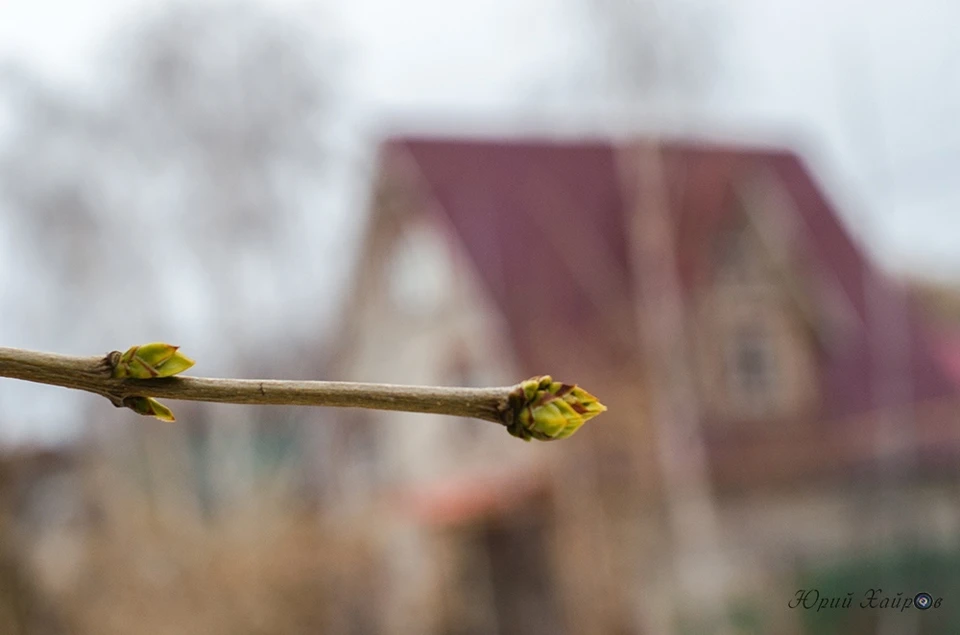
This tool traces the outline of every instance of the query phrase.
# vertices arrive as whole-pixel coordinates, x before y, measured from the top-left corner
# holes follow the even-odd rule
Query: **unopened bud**
[[[134,396],[123,399],[123,405],[133,410],[140,415],[148,416],[152,416],[164,421],[173,422],[175,418],[171,410],[158,401],[150,397]]]
[[[113,374],[114,378],[124,378],[147,379],[173,376],[182,372],[193,366],[195,362],[178,351],[179,347],[164,343],[156,342],[138,346],[133,346],[119,357],[114,367]]]
[[[508,432],[512,435],[523,439],[554,440],[568,437],[575,433],[585,422],[607,409],[595,397],[578,386],[556,382],[549,376],[540,376],[521,382],[508,398],[507,411],[505,418]]]

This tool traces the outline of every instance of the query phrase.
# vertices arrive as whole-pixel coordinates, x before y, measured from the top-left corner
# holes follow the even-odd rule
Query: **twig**
[[[285,405],[348,407],[449,415],[492,421],[506,426],[511,433],[522,438],[561,438],[572,433],[585,421],[605,409],[589,394],[574,386],[561,384],[547,377],[537,377],[513,386],[489,388],[418,386],[344,382],[176,377],[159,377],[144,379],[116,376],[120,353],[114,352],[102,357],[81,357],[0,347],[0,376],[90,392],[105,397],[118,407],[129,407],[143,414],[158,414],[140,407],[145,398],[159,397],[180,400],[239,404]],[[560,409],[566,427],[574,430],[555,429],[557,422],[550,420],[550,431],[543,431],[541,407],[552,401],[565,401],[575,405]],[[555,392],[563,388],[560,395],[543,398],[552,386]],[[566,411],[572,408],[579,421],[570,421]],[[579,405],[585,395],[596,404]],[[558,407],[555,403],[546,414],[554,417]]]

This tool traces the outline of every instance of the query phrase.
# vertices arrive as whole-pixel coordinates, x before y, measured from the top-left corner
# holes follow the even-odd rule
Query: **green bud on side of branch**
[[[129,397],[123,400],[123,405],[144,416],[152,416],[164,421],[174,422],[175,418],[171,410],[155,399],[148,397]]]
[[[171,377],[191,368],[195,362],[178,351],[180,347],[160,342],[154,342],[143,345],[130,347],[123,355],[117,352],[111,353],[108,357],[113,365],[112,377],[116,379],[149,379]],[[144,416],[152,416],[165,421],[176,421],[170,409],[151,397],[131,396],[122,400],[122,405]]]
[[[193,366],[195,362],[178,351],[179,347],[164,343],[155,342],[139,346],[133,346],[120,356],[113,369],[113,378],[124,378],[147,379],[173,376],[182,372]]]

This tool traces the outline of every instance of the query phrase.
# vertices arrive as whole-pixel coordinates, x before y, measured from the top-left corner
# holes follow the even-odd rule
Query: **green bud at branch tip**
[[[510,434],[527,441],[534,439],[545,441],[567,438],[575,433],[586,422],[607,409],[596,397],[575,385],[556,382],[549,376],[538,376],[520,383],[509,395],[503,417],[507,429]]]

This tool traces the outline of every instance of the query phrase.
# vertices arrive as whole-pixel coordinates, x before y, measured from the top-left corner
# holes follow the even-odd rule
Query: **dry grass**
[[[196,505],[170,504],[144,492],[103,461],[88,458],[67,468],[82,488],[84,517],[56,526],[44,524],[31,530],[19,520],[8,487],[0,523],[3,553],[15,568],[0,566],[0,633],[15,635],[64,632],[73,635],[202,635],[345,633],[370,592],[375,576],[373,536],[357,529],[357,523],[332,523],[298,505],[296,499],[271,487],[250,496],[248,501],[219,511],[213,519],[204,516]],[[32,617],[39,610],[48,617],[42,624]]]
[[[207,527],[204,531],[175,531],[167,527],[142,525],[131,535],[118,539],[107,531],[96,531],[86,538],[83,561],[77,574],[78,584],[72,585],[56,599],[70,633],[107,635],[136,632],[144,635],[325,633],[335,631],[344,593],[356,586],[357,572],[363,570],[365,547],[360,539],[344,539],[309,515],[298,517],[272,515],[255,519],[241,513]]]

